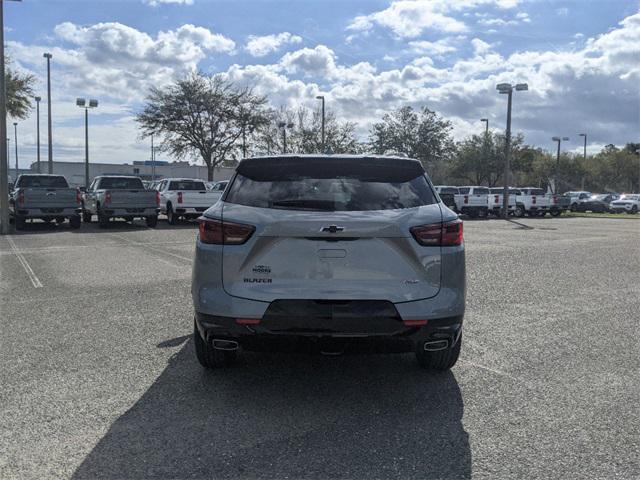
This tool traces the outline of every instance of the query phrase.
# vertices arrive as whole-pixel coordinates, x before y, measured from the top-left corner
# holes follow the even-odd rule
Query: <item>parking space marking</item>
[[[192,260],[194,259],[186,257],[170,252],[157,248],[155,248],[148,243],[144,242],[137,242],[129,239],[129,238],[116,234],[109,234],[112,236],[124,241],[129,245],[143,247],[161,254],[170,256],[187,262],[190,264],[194,261]]]
[[[42,288],[43,286],[42,282],[38,278],[29,264],[22,254],[17,248],[13,240],[10,236],[6,236],[6,238],[14,254],[15,254],[23,268],[27,274],[34,288]]]

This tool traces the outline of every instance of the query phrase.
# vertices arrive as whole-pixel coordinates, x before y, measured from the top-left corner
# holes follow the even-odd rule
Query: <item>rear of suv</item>
[[[440,202],[419,161],[393,157],[337,156],[280,156],[242,160],[222,198],[200,218],[192,280],[192,294],[195,310],[194,340],[197,358],[204,367],[213,368],[231,364],[238,350],[298,350],[337,354],[354,351],[385,352],[415,352],[422,367],[445,370],[454,365],[460,352],[466,287],[463,227],[457,215]]]

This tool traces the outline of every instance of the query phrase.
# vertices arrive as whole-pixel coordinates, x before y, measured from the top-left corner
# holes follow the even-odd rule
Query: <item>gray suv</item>
[[[460,353],[462,325],[465,308],[465,259],[462,221],[441,202],[419,161],[395,157],[329,155],[325,156],[284,156],[244,159],[240,164],[221,199],[200,217],[192,279],[192,294],[195,310],[194,340],[197,357],[202,366],[213,368],[230,365],[240,348],[250,350],[316,351],[331,355],[346,352],[415,352],[421,366],[445,371],[454,365]]]

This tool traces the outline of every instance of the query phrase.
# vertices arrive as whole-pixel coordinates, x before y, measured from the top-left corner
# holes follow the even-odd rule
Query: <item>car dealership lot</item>
[[[85,225],[78,231],[34,225],[15,235],[0,238],[0,281],[2,336],[0,380],[0,478],[78,477],[145,478],[259,477],[320,478],[416,477],[475,478],[632,478],[640,476],[638,426],[639,369],[638,316],[640,309],[640,221],[563,217],[507,221],[466,221],[468,303],[461,361],[447,374],[426,373],[417,366],[413,355],[323,357],[245,353],[237,366],[225,371],[205,372],[196,361],[190,336],[193,328],[190,291],[191,260],[196,232],[194,224],[148,229],[141,223],[112,225],[107,231]]]

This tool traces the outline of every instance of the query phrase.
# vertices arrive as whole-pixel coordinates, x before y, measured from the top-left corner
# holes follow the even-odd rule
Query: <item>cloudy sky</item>
[[[208,0],[27,0],[5,3],[5,40],[13,65],[38,77],[37,92],[46,100],[44,52],[52,52],[52,91],[54,159],[84,161],[83,112],[74,104],[77,96],[97,98],[101,106],[91,113],[92,160],[122,163],[149,159],[149,144],[139,139],[133,115],[139,108],[150,85],[163,85],[193,69],[224,74],[237,83],[254,85],[257,91],[268,95],[273,106],[305,104],[317,108],[315,96],[322,93],[340,118],[356,122],[364,140],[369,124],[400,105],[427,106],[452,121],[456,139],[483,130],[479,118],[489,117],[491,129],[504,129],[507,100],[495,92],[497,82],[528,82],[530,90],[514,94],[513,129],[524,133],[528,142],[551,150],[551,135],[570,136],[567,149],[579,149],[582,144],[577,132],[588,132],[590,151],[596,151],[604,144],[640,141],[640,14],[636,0],[399,0],[395,1],[361,0],[220,1]],[[35,160],[35,114],[19,124],[20,165],[25,167]],[[42,101],[42,125],[46,142],[46,103]]]

